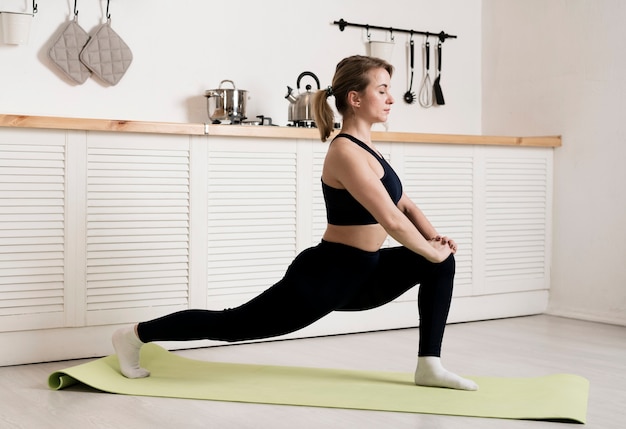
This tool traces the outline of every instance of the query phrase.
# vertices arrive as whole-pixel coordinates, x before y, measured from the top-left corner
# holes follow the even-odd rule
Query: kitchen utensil
[[[430,76],[430,44],[427,37],[422,49],[423,55],[423,62],[424,66],[423,77],[419,94],[419,102],[422,107],[428,108],[432,106],[433,102],[432,92],[433,88]]]
[[[213,121],[230,120],[233,122],[239,122],[246,118],[247,90],[238,90],[232,80],[222,80],[217,89],[211,89],[204,92],[207,99],[207,109],[209,118]],[[232,85],[232,89],[221,88],[224,83],[228,83]]]
[[[406,103],[410,104],[414,103],[415,99],[415,94],[412,90],[413,81],[414,73],[414,42],[412,38],[410,41],[410,80],[409,89],[405,93],[403,98]]]
[[[435,99],[436,105],[444,105],[445,102],[440,83],[441,74],[442,52],[442,43],[440,40],[437,47],[437,65],[438,71],[437,76],[434,82],[433,88]]]
[[[78,84],[82,84],[91,76],[91,70],[80,61],[80,54],[83,48],[89,40],[89,35],[78,23],[78,19],[77,0],[74,1],[74,16],[51,46],[48,52],[48,57],[65,75]]]
[[[314,73],[307,71],[300,73],[297,79],[297,87],[299,94],[295,96],[291,87],[287,86],[288,93],[285,97],[290,103],[288,115],[288,120],[296,122],[303,121],[309,121],[313,120],[313,94],[311,85],[307,83],[305,92],[300,93],[300,84],[303,77],[308,76],[313,78],[317,85],[317,90],[320,90],[320,83],[318,78]]]

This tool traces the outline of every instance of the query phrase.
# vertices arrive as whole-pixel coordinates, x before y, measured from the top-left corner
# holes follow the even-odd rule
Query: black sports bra
[[[322,180],[322,188],[326,209],[328,223],[335,225],[365,225],[378,223],[372,215],[345,189],[334,188],[326,184]],[[379,155],[363,142],[350,135],[341,133],[337,135],[333,140],[339,137],[343,137],[347,138],[367,151],[379,161],[384,170],[384,174],[380,180],[389,194],[394,203],[397,204],[402,195],[402,185],[396,173],[384,158]]]

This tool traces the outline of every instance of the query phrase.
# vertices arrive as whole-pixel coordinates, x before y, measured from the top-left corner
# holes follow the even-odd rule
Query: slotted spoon
[[[412,90],[413,79],[414,75],[414,42],[411,38],[410,43],[410,82],[409,89],[405,92],[404,96],[404,100],[407,104],[411,104],[415,102],[415,94]]]

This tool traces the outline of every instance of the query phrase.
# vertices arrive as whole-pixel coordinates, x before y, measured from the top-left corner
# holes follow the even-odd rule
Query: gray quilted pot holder
[[[57,39],[54,42],[48,52],[48,56],[57,67],[67,76],[74,81],[80,84],[84,83],[92,73],[80,60],[79,56],[83,48],[89,39],[89,35],[78,24],[75,20],[71,20]]]
[[[96,32],[86,44],[80,54],[80,60],[86,66],[97,76],[104,81],[112,85],[116,85],[126,72],[132,62],[133,56],[130,49],[117,33],[112,29],[109,22],[99,25]]]

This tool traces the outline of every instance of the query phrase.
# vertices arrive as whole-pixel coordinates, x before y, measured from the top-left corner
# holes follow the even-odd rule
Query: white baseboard
[[[577,309],[557,308],[550,306],[545,313],[550,315],[568,318],[608,324],[622,326],[626,326],[626,314],[608,314],[604,313],[600,314],[592,312],[582,311]]]

